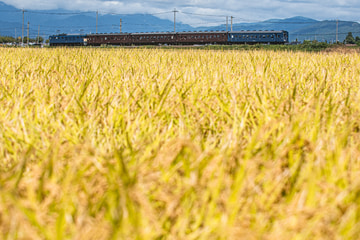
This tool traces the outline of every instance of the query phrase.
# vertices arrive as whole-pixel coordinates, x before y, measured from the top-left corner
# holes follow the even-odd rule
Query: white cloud
[[[356,21],[359,20],[358,12],[360,11],[360,1],[356,0],[332,0],[328,1],[322,0],[315,1],[305,0],[263,0],[251,1],[231,0],[227,1],[209,0],[177,0],[173,1],[167,0],[136,0],[132,1],[118,0],[107,1],[97,0],[1,0],[6,3],[21,9],[38,10],[61,9],[84,11],[94,11],[119,13],[123,14],[140,13],[149,13],[168,12],[170,13],[157,15],[159,17],[172,20],[174,15],[170,12],[175,8],[180,11],[177,15],[178,21],[194,25],[203,25],[211,23],[225,23],[225,17],[217,17],[214,15],[234,16],[236,22],[265,20],[272,18],[285,18],[299,15],[320,20],[333,19],[352,20]],[[198,14],[200,15],[193,15],[185,14],[185,12]]]

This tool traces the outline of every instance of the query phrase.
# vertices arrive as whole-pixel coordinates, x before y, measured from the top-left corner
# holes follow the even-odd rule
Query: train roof
[[[271,30],[251,30],[253,31],[249,30],[244,30],[240,31],[232,31],[228,33],[282,33],[285,31],[281,30],[277,31]]]
[[[52,36],[56,36],[54,37],[59,36],[67,36],[71,37],[78,36],[86,36],[86,34],[67,34],[63,33],[61,34],[49,35]]]
[[[86,34],[89,35],[130,35],[141,35],[145,34],[150,35],[169,34],[187,34],[210,33],[280,33],[284,32],[283,30],[279,31],[269,30],[242,30],[240,31],[227,31],[229,32],[223,31],[191,31],[171,32],[170,31],[164,32],[146,32],[122,33],[100,33]]]
[[[80,34],[64,34],[51,35],[52,37],[59,36],[99,36],[104,35],[108,36],[115,35],[113,36],[126,35],[145,35],[143,34],[150,35],[173,34],[201,34],[218,33],[222,34],[227,33],[250,33],[248,34],[255,33],[282,33],[285,31],[283,30],[279,31],[269,30],[251,30],[231,31],[227,31],[229,32],[223,31],[214,31],[210,30],[208,31],[191,31],[171,32],[144,32],[126,33],[128,32],[122,33],[100,33]]]
[[[95,33],[85,34],[88,36],[92,36],[101,35],[99,36],[104,35],[128,35],[132,33],[122,32],[124,33]]]

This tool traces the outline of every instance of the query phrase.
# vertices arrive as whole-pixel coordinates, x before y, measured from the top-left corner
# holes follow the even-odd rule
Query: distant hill
[[[331,42],[336,41],[336,21],[320,21],[322,22],[317,22],[311,25],[295,30],[291,32],[292,38],[297,38],[302,41],[305,39],[310,40],[314,40]],[[345,38],[349,32],[352,32],[354,37],[356,36],[360,36],[360,24],[355,22],[343,21],[338,21],[338,40],[342,42]]]
[[[61,9],[56,10],[36,11],[29,11],[25,10],[24,19],[24,36],[27,36],[27,23],[30,22],[30,38],[36,38],[40,27],[40,34],[43,38],[47,39],[49,35],[64,33],[96,33],[96,12],[84,12],[80,13]],[[285,30],[289,31],[290,41],[299,40],[299,41],[308,40],[329,41],[327,42],[335,41],[336,37],[336,21],[320,21],[300,16],[284,19],[270,19],[262,22],[244,23],[238,23],[233,25],[233,31],[250,30]],[[122,20],[122,24],[121,28],[122,32],[160,32],[173,31],[174,25],[172,21],[161,19],[152,15],[142,14],[116,15],[104,15],[98,14],[98,33],[120,32],[120,19]],[[4,3],[0,2],[0,35],[5,36],[21,36],[22,32],[22,10],[15,8]],[[360,24],[355,22],[339,21],[338,40],[343,42],[348,32],[352,32],[354,37],[360,35]],[[227,30],[224,24],[212,27],[194,27],[176,22],[176,31],[196,31]],[[227,29],[230,30],[230,22]]]
[[[306,26],[309,26],[319,21],[312,19],[299,16],[297,17],[290,18],[284,19],[271,19],[264,21],[260,22],[248,23],[241,23],[233,24],[233,29],[234,31],[245,30],[286,30],[290,32]],[[222,30],[226,29],[226,25],[222,25],[220,26],[213,27],[210,29],[215,30]],[[207,29],[205,28],[200,28],[205,30]],[[230,29],[230,27],[227,28]]]
[[[79,14],[78,12],[59,9],[57,10],[49,10],[43,11],[25,10],[24,17],[24,35],[27,36],[27,23],[30,22],[30,37],[32,38],[37,37],[39,25],[40,27],[40,34],[46,38],[50,35],[61,33],[96,33],[96,12],[86,12]],[[104,15],[98,14],[98,33],[120,32],[120,19],[122,19],[122,32],[174,31],[174,25],[172,21],[161,19],[151,15],[143,14],[115,15]],[[21,35],[22,29],[22,9],[17,9],[2,2],[0,2],[0,35],[5,36],[14,36],[16,31],[18,36]],[[176,23],[176,31],[193,31],[196,29],[186,24]]]

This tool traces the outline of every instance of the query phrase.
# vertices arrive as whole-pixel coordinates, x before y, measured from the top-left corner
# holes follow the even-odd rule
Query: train
[[[225,45],[230,44],[287,44],[289,41],[289,34],[286,30],[276,31],[271,30],[267,31],[217,31],[183,32],[161,32],[139,33],[117,33],[81,34],[61,34],[49,36],[49,42],[50,46],[90,46],[113,45],[129,46],[136,45],[194,45],[221,44]]]

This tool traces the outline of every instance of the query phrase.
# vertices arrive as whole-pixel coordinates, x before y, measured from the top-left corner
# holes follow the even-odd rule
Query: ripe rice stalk
[[[222,239],[308,239],[360,239],[359,177],[360,167],[360,108],[358,103],[360,99],[360,57],[356,52],[330,52],[322,53],[282,52],[258,50],[244,51],[225,51],[186,49],[66,48],[41,49],[21,48],[0,48],[0,239]]]

